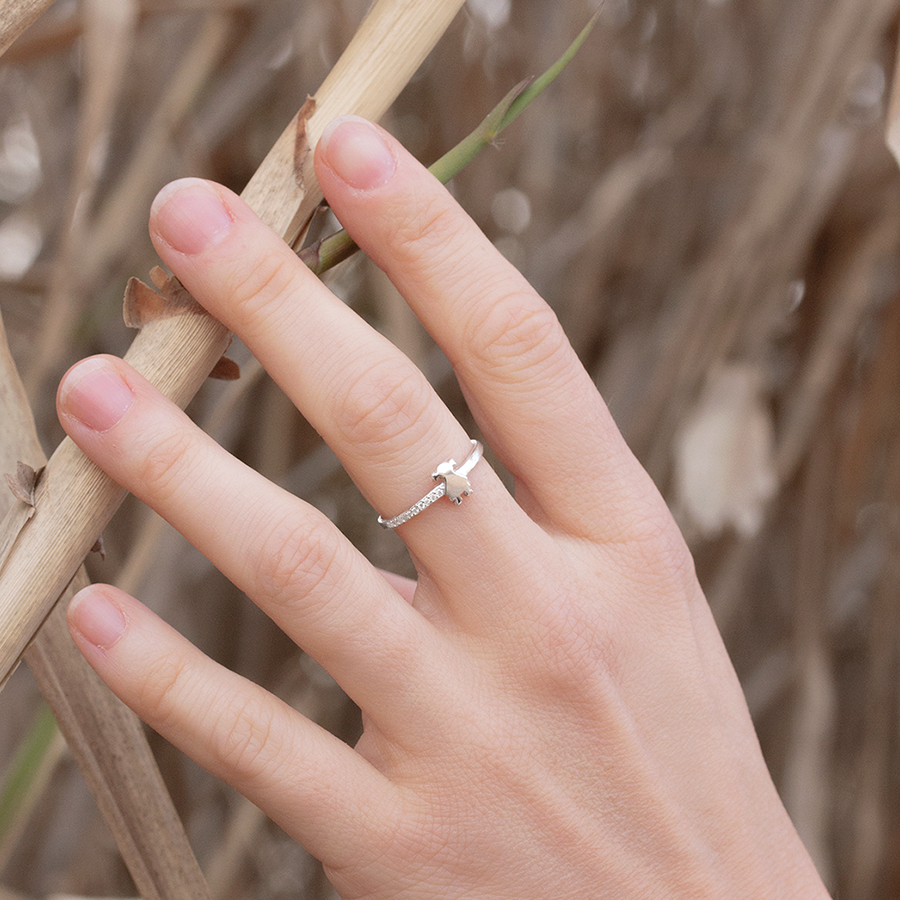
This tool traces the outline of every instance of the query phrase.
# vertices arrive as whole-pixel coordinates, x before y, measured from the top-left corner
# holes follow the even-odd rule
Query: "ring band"
[[[445,495],[456,505],[460,504],[463,497],[471,494],[473,490],[467,476],[481,458],[483,450],[482,443],[472,439],[472,450],[464,462],[458,467],[453,459],[439,465],[432,475],[432,479],[439,482],[437,486],[411,507],[398,515],[388,519],[378,518],[378,524],[387,529],[394,529],[408,521]]]

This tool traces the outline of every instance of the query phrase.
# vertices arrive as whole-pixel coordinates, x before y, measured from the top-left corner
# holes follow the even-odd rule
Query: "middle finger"
[[[212,183],[191,179],[169,185],[154,202],[150,231],[158,251],[196,299],[243,339],[274,379],[332,447],[373,506],[385,519],[403,512],[433,488],[432,472],[449,459],[461,464],[471,448],[467,435],[414,364],[327,289],[236,195]],[[473,495],[456,508],[444,499],[398,528],[420,566],[440,586],[451,587],[463,595],[469,593],[468,572],[507,569],[533,555],[522,529],[536,531],[487,464],[481,461],[470,473]]]

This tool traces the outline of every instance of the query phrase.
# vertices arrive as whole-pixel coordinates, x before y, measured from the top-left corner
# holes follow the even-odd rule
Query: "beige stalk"
[[[0,566],[0,685],[6,677],[120,504],[124,492],[66,438],[54,452],[36,490],[34,515],[22,526],[21,500],[8,517],[0,537],[9,549]],[[315,97],[315,111],[306,123],[309,147],[314,145],[328,121],[337,114],[352,113],[377,118],[389,107],[452,20],[464,0],[379,0]],[[227,330],[195,304],[179,308],[170,315],[149,321],[141,328],[125,359],[182,408],[197,390],[231,341]],[[296,152],[299,113],[267,156],[245,190],[243,196],[268,225],[290,242],[295,240],[321,198],[308,155]]]

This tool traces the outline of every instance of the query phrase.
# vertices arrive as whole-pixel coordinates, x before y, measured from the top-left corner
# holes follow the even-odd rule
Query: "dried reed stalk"
[[[54,0],[0,0],[0,55],[48,8],[53,4]]]
[[[0,568],[0,684],[5,678],[121,502],[125,492],[93,464],[67,439],[56,449],[35,491],[35,513],[24,526],[8,517],[3,533],[9,544],[9,551]],[[376,118],[390,105],[454,17],[464,0],[380,0],[371,10],[353,40],[317,94],[315,112],[305,122],[307,146],[313,146],[328,120],[339,113],[355,113]],[[143,325],[125,359],[175,402],[184,407],[230,343],[228,331],[195,303],[182,300],[169,305],[166,314]],[[308,156],[297,155],[298,129],[304,127],[304,116],[297,114],[244,190],[244,197],[266,223],[289,241],[293,242],[322,198]]]
[[[62,604],[54,609],[23,654],[114,836],[124,860],[143,900],[168,900],[188,896],[201,899],[210,895],[137,717],[108,690],[71,641]],[[7,346],[1,318],[0,321],[0,419],[6,424],[0,435],[0,463],[7,471],[14,468],[16,460],[26,460],[35,469],[45,463],[23,389]],[[4,513],[17,501],[4,486],[0,491],[0,513]],[[89,583],[83,568],[78,571],[65,597]]]

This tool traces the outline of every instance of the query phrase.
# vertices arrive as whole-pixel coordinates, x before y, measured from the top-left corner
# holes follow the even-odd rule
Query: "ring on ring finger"
[[[378,522],[384,529],[395,529],[423,511],[442,497],[447,496],[455,505],[459,505],[464,497],[472,493],[473,489],[467,476],[481,458],[483,450],[482,443],[472,439],[472,450],[464,462],[458,466],[453,459],[440,464],[432,475],[433,480],[440,482],[435,488],[405,511],[389,519],[378,516]]]

